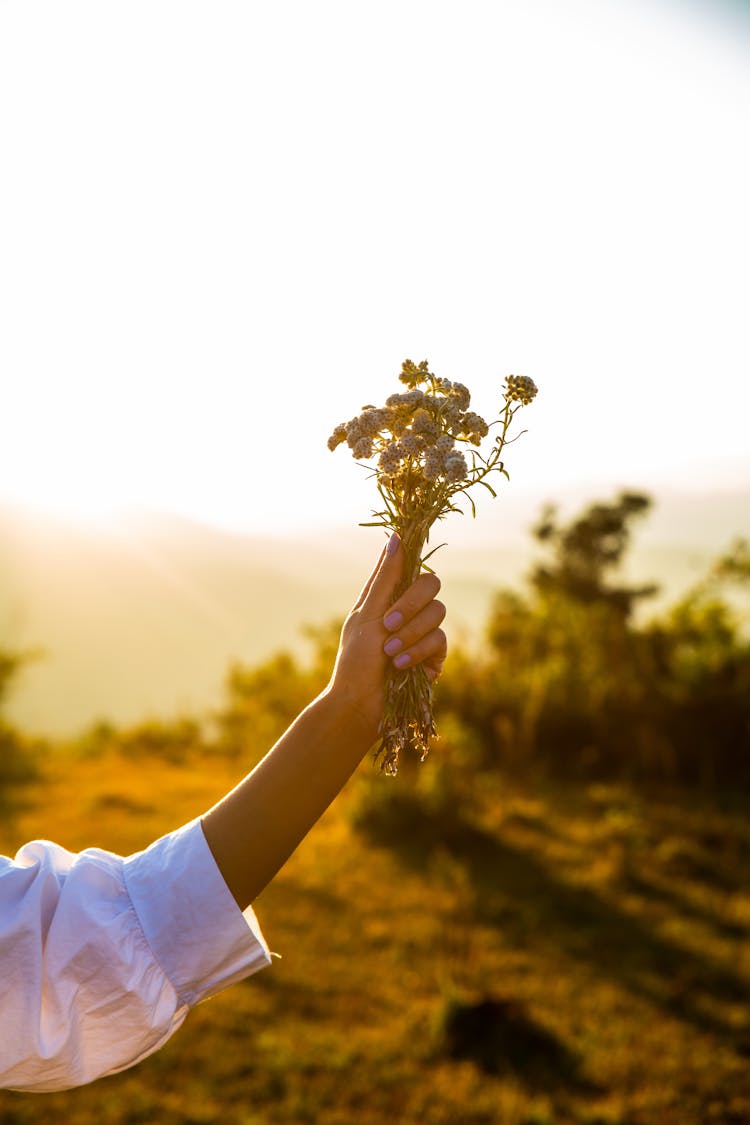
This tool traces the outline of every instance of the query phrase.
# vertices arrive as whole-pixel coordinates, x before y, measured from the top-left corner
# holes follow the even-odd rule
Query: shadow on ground
[[[690,950],[653,932],[644,921],[619,909],[588,888],[576,886],[557,877],[539,857],[462,818],[455,806],[433,807],[405,789],[379,804],[366,806],[357,817],[357,827],[374,842],[396,850],[404,864],[424,872],[429,856],[439,849],[446,851],[464,867],[473,892],[473,916],[483,923],[502,927],[503,941],[517,948],[558,951],[586,962],[587,967],[614,980],[635,995],[659,1006],[665,1012],[719,1037],[743,1056],[748,1052],[749,1032],[732,1025],[716,1008],[722,1004],[750,1004],[750,989],[745,979],[706,954]]]

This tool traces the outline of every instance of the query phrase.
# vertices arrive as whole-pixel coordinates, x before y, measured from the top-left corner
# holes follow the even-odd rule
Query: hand
[[[445,607],[436,597],[440,589],[440,582],[436,575],[424,573],[396,600],[394,595],[403,574],[404,552],[398,536],[393,535],[343,625],[337,660],[328,690],[351,709],[353,716],[371,728],[374,742],[383,707],[384,679],[389,658],[399,668],[423,665],[430,680],[434,681],[440,675],[447,651],[446,635],[440,627],[446,615]]]

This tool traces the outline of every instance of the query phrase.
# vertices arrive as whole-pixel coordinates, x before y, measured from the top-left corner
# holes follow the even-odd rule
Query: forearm
[[[395,657],[398,666],[422,664],[432,678],[439,673],[446,651],[445,635],[439,627],[446,610],[435,598],[440,586],[436,577],[425,573],[394,602],[394,594],[403,573],[403,553],[397,536],[393,536],[344,624],[336,662],[329,688],[308,706],[254,770],[203,818],[205,837],[225,882],[243,911],[267,885],[336,796],[376,738],[383,705],[383,687],[388,659]]]
[[[204,816],[202,822],[207,841],[225,881],[241,909],[249,905],[274,876],[336,796],[374,740],[373,722],[360,714],[334,689],[330,687],[305,709],[258,765],[242,782]]]

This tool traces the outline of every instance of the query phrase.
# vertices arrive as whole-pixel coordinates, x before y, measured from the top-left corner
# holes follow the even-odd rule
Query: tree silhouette
[[[540,595],[561,594],[578,603],[605,603],[627,619],[637,602],[656,593],[658,588],[654,583],[636,587],[609,583],[608,576],[620,563],[630,541],[633,520],[649,512],[652,502],[648,496],[632,492],[622,492],[612,503],[593,503],[579,516],[566,525],[558,524],[556,508],[552,505],[546,507],[539,522],[533,530],[535,539],[552,550],[552,562],[535,566],[531,578],[532,584]]]

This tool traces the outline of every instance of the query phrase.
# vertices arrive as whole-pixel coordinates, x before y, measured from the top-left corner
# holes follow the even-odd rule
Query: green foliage
[[[20,670],[30,658],[30,654],[14,653],[0,649],[0,806],[5,812],[12,804],[16,787],[32,780],[36,772],[34,758],[35,746],[33,740],[23,735],[7,722],[3,713],[3,707],[13,682]]]
[[[585,604],[603,603],[627,617],[638,600],[653,595],[658,588],[653,584],[637,587],[612,585],[607,582],[607,575],[620,564],[630,540],[632,520],[649,512],[652,500],[643,494],[623,492],[612,503],[593,503],[577,518],[564,527],[558,525],[554,506],[546,507],[534,532],[536,539],[553,550],[553,562],[537,566],[532,574],[532,584],[541,596],[548,592],[552,597],[564,595],[572,601]]]
[[[659,619],[643,627],[632,623],[635,604],[655,591],[654,585],[629,587],[615,580],[628,545],[631,521],[648,510],[650,500],[637,494],[623,493],[612,503],[595,503],[564,528],[558,525],[553,511],[547,510],[534,532],[538,541],[552,552],[552,559],[534,567],[528,592],[500,591],[487,624],[487,647],[481,659],[454,658],[442,689],[443,708],[472,730],[482,751],[482,765],[541,766],[551,773],[584,777],[618,777],[642,781],[678,781],[727,787],[750,780],[750,651],[733,608],[716,593],[716,576],[737,578],[745,574],[746,546],[738,546],[715,567],[712,580],[701,584]]]
[[[674,755],[673,771],[688,780],[710,785],[747,784],[750,778],[750,643],[742,638],[738,620],[731,608],[700,586],[675,606],[662,621],[655,623],[644,632],[652,676],[650,710],[661,727]]]
[[[714,580],[740,583],[744,585],[750,585],[750,541],[738,537],[734,542],[727,553],[718,559],[711,575]]]
[[[225,682],[223,704],[212,717],[217,732],[213,745],[214,750],[232,756],[259,759],[275,742],[294,719],[326,685],[332,672],[340,626],[338,621],[319,629],[307,629],[306,633],[313,646],[313,659],[305,664],[287,652],[280,652],[260,666],[250,668],[237,662],[230,666]]]
[[[27,658],[23,654],[17,653],[12,653],[5,650],[0,650],[0,707],[1,709],[7,697],[9,689],[13,680],[22,666],[25,662]]]
[[[121,729],[106,721],[99,722],[90,727],[76,743],[75,748],[78,755],[84,757],[96,757],[117,749],[133,761],[142,756],[178,763],[184,761],[197,752],[206,752],[207,746],[202,724],[194,719],[182,716],[172,720],[152,718]]]

